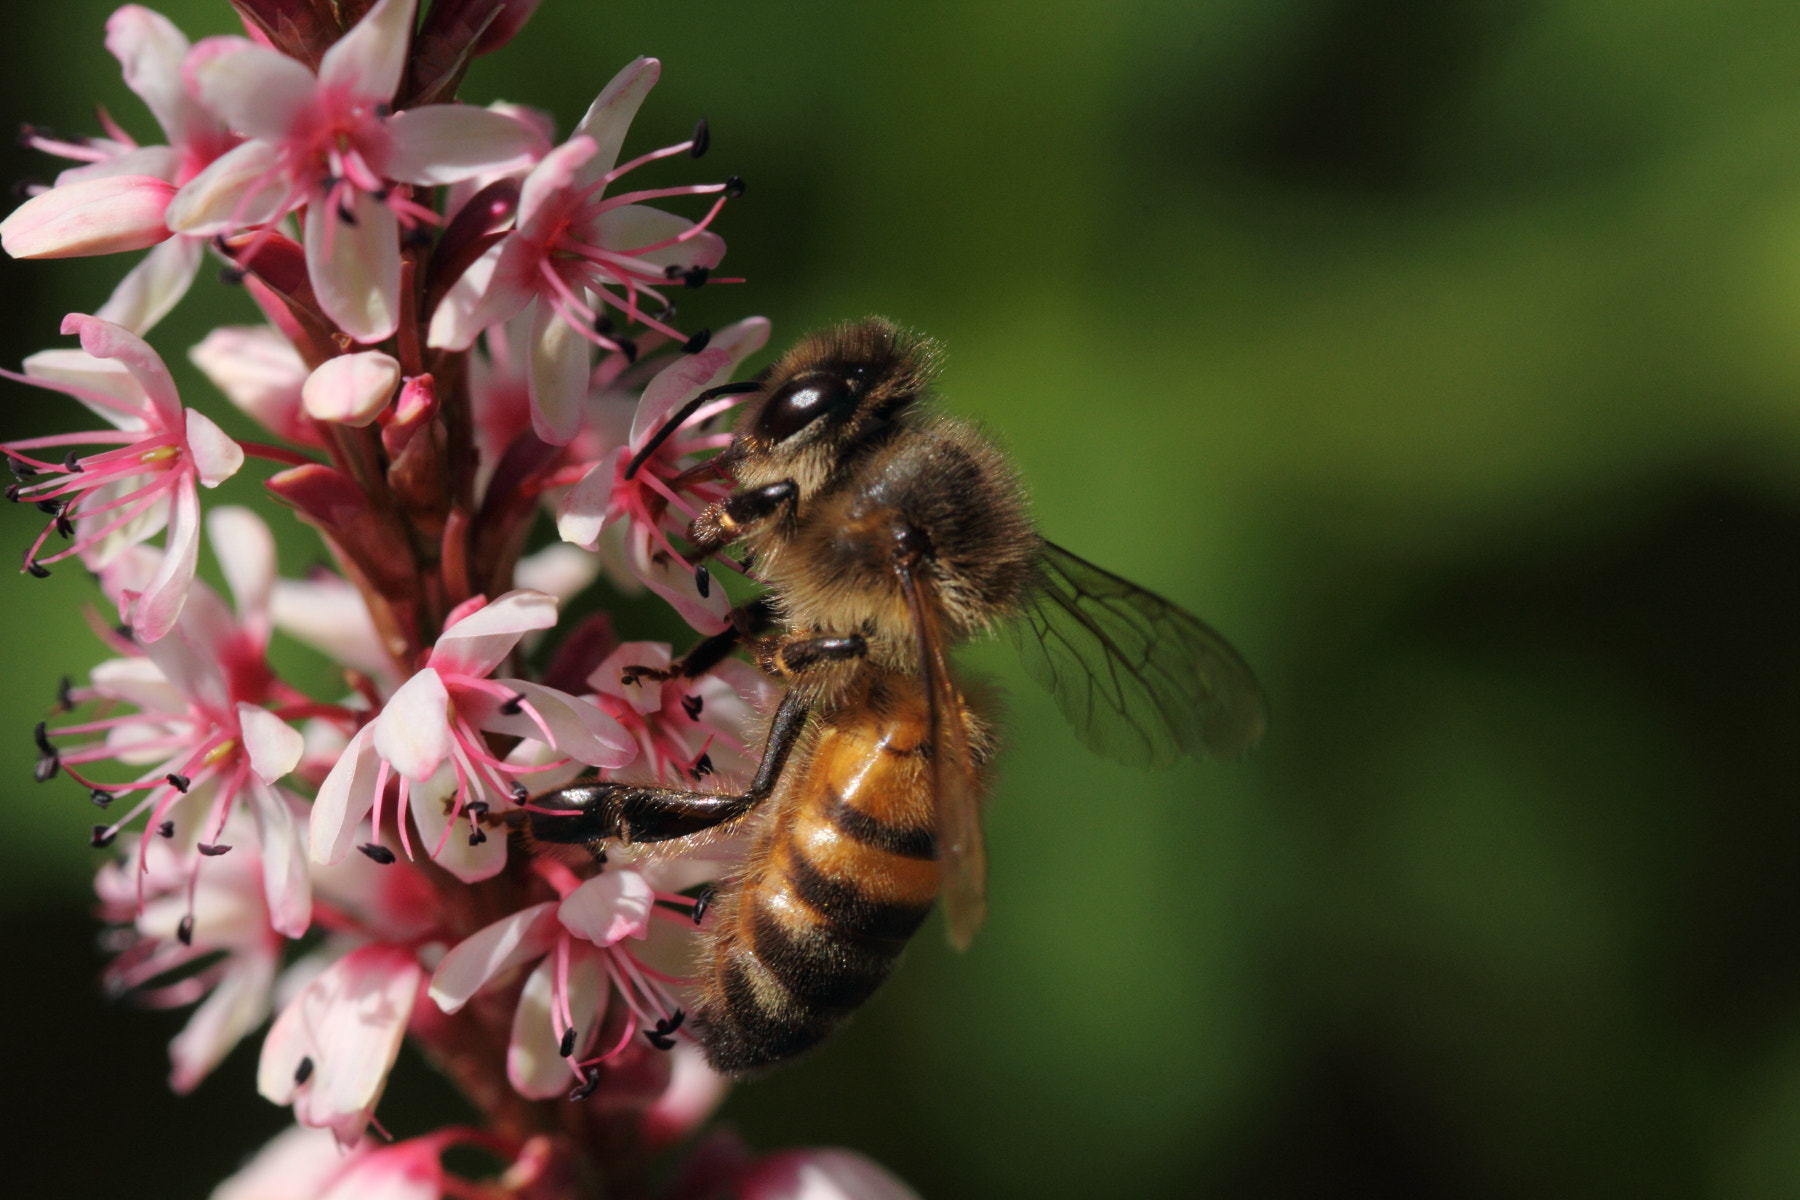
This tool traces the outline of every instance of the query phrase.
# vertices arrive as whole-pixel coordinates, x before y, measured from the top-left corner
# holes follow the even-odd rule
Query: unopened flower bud
[[[302,386],[302,400],[307,413],[316,419],[357,426],[367,425],[386,407],[401,374],[398,361],[381,351],[365,351],[329,359],[314,370]]]

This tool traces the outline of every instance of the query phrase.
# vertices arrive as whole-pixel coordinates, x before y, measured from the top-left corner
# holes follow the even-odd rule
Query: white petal
[[[266,709],[246,702],[238,702],[237,709],[240,731],[253,771],[266,783],[273,783],[297,767],[305,748],[305,738],[300,732]]]
[[[623,766],[636,756],[637,746],[621,725],[591,702],[530,681],[505,679],[497,681],[522,696],[550,730],[552,745],[558,753],[595,766],[614,768]],[[480,729],[539,740],[544,739],[544,732],[526,711],[508,715],[500,710],[501,700],[486,693],[464,696],[460,707]]]
[[[521,910],[485,927],[452,948],[441,960],[432,977],[428,994],[443,1012],[455,1013],[482,989],[512,969],[544,955],[550,949],[559,928],[555,914],[556,902],[548,901]]]
[[[560,1035],[553,1021],[555,961],[548,957],[529,975],[516,1008],[506,1059],[507,1077],[520,1094],[535,1099],[554,1099],[566,1094],[577,1082],[568,1060],[560,1055]],[[590,1051],[606,1009],[610,989],[593,954],[575,954],[568,970],[568,1002],[576,1033],[571,1057],[580,1058]]]
[[[660,245],[693,229],[695,222],[645,205],[628,205],[603,212],[596,220],[591,235],[600,245],[617,252],[631,254],[657,266],[716,267],[726,251],[724,240],[706,229],[692,233],[683,241]]]
[[[268,1016],[276,959],[266,955],[241,955],[235,958],[215,987],[170,1044],[171,1070],[170,1088],[180,1095],[192,1091],[244,1037]]]
[[[302,444],[316,442],[317,436],[300,403],[300,388],[309,374],[303,360],[285,336],[271,326],[224,326],[213,329],[202,342],[190,349],[189,358],[233,404],[271,432]],[[198,244],[197,239],[175,239],[164,246]]]
[[[553,543],[539,551],[521,558],[514,571],[514,580],[520,587],[549,594],[562,603],[581,592],[598,577],[599,561],[592,555],[567,544]]]
[[[142,387],[122,363],[96,358],[79,349],[52,349],[35,353],[22,360],[24,373],[34,379],[96,393],[110,401],[97,403],[78,394],[74,397],[97,415],[119,428],[134,432],[147,430],[146,416],[150,407]]]
[[[130,373],[142,390],[150,408],[165,430],[180,428],[181,405],[175,386],[162,359],[141,337],[110,322],[80,314],[71,314],[64,319],[61,329],[64,334],[79,334],[83,351],[94,358],[116,360]]]
[[[269,924],[277,932],[289,938],[299,938],[305,934],[311,923],[312,893],[300,818],[286,792],[253,780],[247,789],[257,821],[263,881]]]
[[[334,576],[301,580],[277,579],[271,598],[271,615],[278,628],[341,664],[381,678],[388,678],[394,669],[361,596],[350,583]]]
[[[641,939],[647,934],[655,897],[650,885],[641,873],[627,869],[609,869],[583,883],[559,903],[558,919],[567,930],[598,946],[607,947],[627,938]]]
[[[637,641],[624,643],[615,648],[589,676],[587,682],[599,693],[620,698],[641,714],[656,713],[662,708],[663,683],[653,679],[645,679],[627,687],[621,681],[623,669],[630,666],[643,666],[658,670],[666,669],[672,661],[671,647],[666,643]]]
[[[706,597],[700,596],[692,569],[683,562],[662,553],[659,545],[654,544],[646,527],[634,523],[627,531],[627,555],[632,572],[652,590],[669,602],[684,619],[699,632],[709,635],[723,631],[731,602],[718,583],[713,583]]]
[[[189,453],[193,460],[199,481],[207,487],[216,487],[237,472],[245,460],[243,449],[211,420],[198,410],[190,408],[185,411],[185,427]]]
[[[466,884],[491,878],[505,868],[507,857],[507,837],[499,830],[474,845],[470,843],[471,827],[466,818],[451,822],[450,813],[457,780],[453,765],[445,760],[427,783],[412,785],[409,791],[410,811],[418,830],[424,852],[437,864]]]
[[[708,1066],[704,1054],[697,1045],[686,1039],[680,1039],[670,1053],[672,1058],[670,1082],[643,1116],[645,1137],[654,1145],[668,1145],[684,1137],[705,1122],[723,1100],[729,1088],[729,1081]]]
[[[315,1200],[331,1180],[341,1173],[348,1159],[328,1132],[294,1126],[270,1141],[243,1166],[214,1189],[209,1200]]]
[[[148,712],[184,715],[189,705],[184,693],[171,685],[159,667],[148,658],[134,657],[105,660],[89,672],[89,682],[102,697],[126,702]]]
[[[199,239],[176,235],[154,247],[124,278],[95,315],[141,335],[145,334],[184,297],[197,273],[204,255],[205,244]]]
[[[451,749],[452,741],[448,723],[449,695],[437,671],[429,667],[418,672],[395,692],[374,722],[376,750],[401,774],[416,783],[429,779]]]
[[[310,857],[313,862],[324,864],[339,862],[348,853],[361,823],[373,809],[380,758],[373,746],[373,725],[366,725],[352,737],[319,789],[313,804],[309,831]]]
[[[585,336],[559,317],[552,305],[540,299],[536,309],[531,341],[528,379],[533,427],[538,437],[553,445],[566,445],[578,433],[591,370],[593,346]]]
[[[155,245],[171,236],[163,217],[176,188],[162,179],[139,175],[110,175],[61,185],[30,198],[0,223],[0,244],[14,259],[53,258],[99,255],[126,252]]]
[[[397,329],[400,284],[399,227],[393,212],[369,194],[356,192],[350,204],[352,222],[343,220],[336,207],[318,203],[308,205],[305,223],[305,248],[309,277],[324,313],[354,340],[364,343],[380,342]]]
[[[398,360],[380,351],[370,350],[327,359],[309,375],[302,388],[302,398],[307,414],[316,419],[360,427],[368,425],[387,407],[401,378],[401,368]]]
[[[278,140],[285,138],[298,121],[319,104],[320,84],[305,66],[277,50],[239,38],[206,38],[196,47],[185,68],[188,79],[199,101],[231,127],[252,138]]]
[[[167,17],[138,5],[127,5],[115,11],[106,24],[106,48],[120,61],[124,82],[145,102],[171,142],[177,146],[222,134],[217,122],[187,93],[183,78],[183,63],[191,43]]]
[[[410,951],[376,943],[352,951],[315,978],[280,1014],[265,1040],[258,1070],[258,1092],[277,1104],[293,1103],[295,1117],[301,1124],[331,1129],[342,1145],[353,1145],[361,1138],[400,1047],[422,973]],[[311,1059],[311,1070],[303,1084],[295,1081],[303,1060]]]
[[[543,593],[520,589],[508,592],[449,626],[439,638],[428,660],[431,667],[463,675],[485,677],[505,659],[526,632],[553,628],[557,619],[557,604],[554,598]]]
[[[591,551],[597,549],[600,537],[607,527],[613,486],[619,468],[616,454],[604,457],[595,463],[563,497],[557,506],[556,523],[559,536],[565,541]]]
[[[358,98],[372,102],[392,101],[401,81],[414,22],[415,0],[380,0],[375,6],[365,13],[355,26],[327,50],[320,63],[319,84],[326,89],[341,89]]]
[[[174,625],[187,599],[197,564],[200,535],[200,516],[197,492],[190,481],[185,481],[173,489],[162,563],[150,583],[139,596],[132,618],[133,628],[141,641],[152,642],[164,637]]]
[[[171,231],[199,237],[210,237],[264,224],[281,215],[291,203],[289,185],[280,175],[277,147],[267,141],[257,140],[242,143],[215,160],[179,190],[170,201],[163,218]]]
[[[181,157],[172,147],[161,145],[139,147],[93,162],[65,169],[56,175],[54,182],[57,187],[82,181],[122,175],[136,175],[149,176],[172,184],[176,182],[182,166]]]
[[[481,312],[484,297],[492,281],[505,244],[504,240],[487,249],[449,288],[434,311],[428,333],[428,345],[434,348],[467,349],[488,325],[495,322]],[[514,288],[508,295],[521,307],[531,299],[531,293]],[[497,319],[505,320],[511,313]]]
[[[406,110],[394,115],[386,124],[392,142],[382,167],[389,177],[402,182],[428,186],[452,183],[484,173],[524,169],[550,149],[534,129],[508,116],[482,108],[453,104],[432,104]]]
[[[246,616],[266,613],[276,572],[276,553],[273,537],[267,525],[252,510],[238,506],[220,506],[210,510],[207,516],[207,529],[210,542],[231,590],[238,612]]]
[[[582,170],[582,181],[589,182],[609,172],[616,164],[619,152],[630,125],[644,99],[660,77],[660,63],[654,58],[640,57],[621,70],[603,89],[574,130],[572,136],[587,136],[595,142],[597,152]]]

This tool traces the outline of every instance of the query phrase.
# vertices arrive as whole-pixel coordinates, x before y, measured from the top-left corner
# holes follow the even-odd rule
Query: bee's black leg
[[[564,844],[587,843],[613,839],[626,843],[667,841],[697,833],[745,815],[769,797],[805,724],[809,704],[796,692],[790,691],[775,714],[759,769],[750,787],[740,795],[724,795],[626,783],[582,783],[545,793],[526,802],[530,832],[538,841]]]
[[[695,679],[705,674],[722,661],[743,642],[764,632],[774,623],[774,608],[766,598],[760,598],[732,610],[728,615],[730,627],[699,642],[688,653],[664,669],[635,666],[626,667],[621,673],[623,683],[628,686],[642,679],[665,681],[676,679]]]
[[[791,640],[779,645],[773,656],[773,666],[781,675],[790,676],[801,673],[822,663],[846,661],[866,657],[868,649],[864,638],[856,633],[844,636],[816,636]]]
[[[690,522],[687,532],[690,548],[687,558],[690,563],[697,564],[743,537],[748,527],[781,513],[798,500],[798,486],[793,480],[782,480],[761,487],[739,492],[709,506]]]

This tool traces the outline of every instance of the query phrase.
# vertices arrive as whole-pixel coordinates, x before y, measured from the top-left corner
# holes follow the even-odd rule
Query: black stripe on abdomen
[[[920,905],[880,900],[870,897],[854,883],[826,876],[801,855],[796,848],[791,847],[784,863],[786,880],[794,895],[815,911],[825,923],[847,935],[903,941],[911,937],[930,912],[930,902]]]
[[[833,826],[847,837],[860,844],[900,857],[925,860],[936,858],[936,842],[934,832],[931,828],[909,828],[892,824],[872,816],[849,804],[833,789],[825,815]]]

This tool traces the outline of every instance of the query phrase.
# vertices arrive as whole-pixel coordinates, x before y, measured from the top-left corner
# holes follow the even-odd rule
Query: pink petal
[[[549,728],[556,752],[594,766],[613,768],[623,766],[636,756],[637,745],[618,723],[591,702],[530,681],[505,679],[496,681],[524,697]],[[479,729],[542,741],[545,734],[528,713],[507,714],[500,711],[501,700],[485,692],[462,696],[458,706]]]
[[[534,293],[527,288],[514,286],[497,289],[493,286],[498,264],[510,238],[488,249],[452,284],[434,311],[428,333],[428,343],[432,348],[467,349],[488,326],[508,319],[532,300]],[[489,311],[500,314],[497,318],[489,318]]]
[[[359,592],[347,582],[335,577],[301,580],[276,580],[272,594],[270,611],[275,624],[285,632],[343,665],[386,680],[395,670]]]
[[[676,238],[694,227],[694,222],[658,209],[642,205],[628,205],[605,211],[594,221],[590,236],[599,244],[611,250],[631,254],[657,266],[716,267],[726,253],[724,240],[708,230],[698,232],[681,241],[652,250],[643,249]]]
[[[320,63],[319,78],[320,87],[371,103],[392,101],[405,70],[406,54],[414,24],[415,0],[380,0],[353,28],[329,48]]]
[[[515,226],[534,235],[540,244],[549,231],[536,228],[545,221],[561,219],[571,207],[570,191],[576,187],[579,169],[592,160],[597,151],[592,139],[575,136],[553,150],[529,172],[522,184]]]
[[[729,1088],[729,1081],[708,1067],[703,1052],[693,1043],[685,1039],[678,1041],[672,1053],[673,1058],[670,1082],[644,1114],[645,1135],[653,1145],[667,1145],[685,1137],[708,1119],[723,1100]]]
[[[196,237],[209,237],[265,224],[282,214],[294,199],[281,175],[277,148],[268,141],[254,140],[239,145],[213,161],[173,196],[163,217],[170,230]]]
[[[134,630],[141,641],[154,642],[166,635],[173,627],[186,602],[197,564],[200,535],[200,514],[197,492],[191,481],[184,481],[173,490],[162,562],[150,583],[139,596],[132,618]]]
[[[444,1013],[455,1013],[482,989],[516,967],[545,955],[551,946],[559,928],[555,914],[556,902],[548,901],[522,909],[477,931],[446,953],[433,974],[428,994]]]
[[[544,299],[538,300],[529,349],[528,378],[533,428],[539,438],[552,445],[567,445],[579,430],[592,366],[593,344],[560,317]]]
[[[266,709],[240,701],[236,706],[240,730],[245,749],[255,774],[266,783],[272,783],[294,770],[298,765],[304,750],[304,737],[300,732]]]
[[[238,506],[221,506],[208,511],[206,523],[209,540],[233,596],[237,611],[246,618],[266,615],[276,572],[276,555],[273,537],[267,525],[251,510]]]
[[[153,145],[139,147],[101,160],[65,169],[58,173],[54,181],[56,187],[87,181],[120,176],[147,176],[174,184],[181,167],[181,156],[170,146]]]
[[[451,625],[440,636],[428,659],[429,666],[454,674],[484,678],[507,657],[525,633],[554,627],[557,617],[555,598],[538,592],[516,590],[507,593]]]
[[[117,325],[84,314],[69,314],[63,321],[61,331],[64,335],[78,334],[84,351],[96,359],[117,360],[139,384],[150,406],[160,418],[164,429],[172,430],[180,428],[181,405],[174,383],[160,357],[143,339]]]
[[[95,358],[80,349],[55,349],[38,352],[23,360],[24,373],[32,378],[93,392],[116,400],[117,404],[93,402],[77,394],[76,399],[93,412],[118,428],[133,432],[143,432],[149,427],[145,418],[151,407],[140,384],[121,363]]]
[[[141,335],[147,332],[180,301],[192,284],[204,256],[204,243],[198,239],[178,235],[165,240],[151,250],[124,278],[95,315]]]
[[[90,671],[89,682],[102,697],[126,702],[149,713],[182,714],[187,711],[189,702],[185,694],[171,684],[158,666],[146,657],[104,660]]]
[[[675,410],[693,398],[698,392],[726,381],[747,357],[766,346],[771,323],[763,317],[750,317],[719,330],[700,354],[683,356],[657,374],[645,388],[634,415],[629,443],[632,448],[641,447]]]
[[[560,1026],[553,1021],[556,962],[547,956],[529,976],[516,1006],[506,1061],[507,1078],[521,1095],[535,1099],[555,1099],[567,1093],[576,1081],[567,1059],[560,1055]],[[573,954],[568,973],[568,1000],[575,1030],[574,1057],[584,1056],[590,1051],[607,1008],[610,989],[595,955],[590,952]]]
[[[184,67],[189,88],[202,104],[227,125],[254,139],[281,140],[319,103],[320,84],[302,64],[276,50],[236,37],[205,38],[192,49]]]
[[[861,1155],[844,1149],[829,1148],[783,1152],[764,1159],[741,1180],[734,1195],[737,1200],[919,1200],[917,1193],[885,1169]]]
[[[200,483],[210,488],[216,487],[237,472],[246,460],[242,448],[211,420],[197,409],[185,409],[185,427],[188,450]]]
[[[645,666],[660,670],[668,667],[672,659],[671,648],[667,643],[639,642],[621,643],[588,677],[587,683],[600,694],[613,696],[623,700],[640,713],[657,713],[662,707],[663,684],[653,679],[645,679],[627,687],[621,681],[622,670],[628,666]]]
[[[180,145],[222,134],[217,122],[187,93],[183,76],[183,63],[191,43],[167,17],[138,5],[127,5],[114,12],[106,24],[106,48],[119,60],[126,85],[143,100],[173,144]]]
[[[452,764],[446,761],[440,765],[430,780],[410,787],[409,808],[425,851],[435,863],[465,883],[474,883],[491,878],[504,869],[507,859],[507,838],[501,830],[472,845],[470,839],[471,827],[466,818],[451,822],[452,798],[456,791],[458,781]]]
[[[375,798],[374,790],[380,762],[373,743],[374,728],[367,724],[351,738],[319,789],[314,801],[310,821],[310,857],[313,862],[324,864],[339,862],[349,851],[362,821],[370,814]]]
[[[654,58],[640,57],[618,72],[603,89],[574,130],[572,136],[585,136],[592,139],[596,147],[595,155],[582,171],[582,182],[590,182],[609,172],[615,165],[630,124],[644,99],[660,77],[660,62]]]
[[[565,541],[592,551],[597,549],[599,540],[608,523],[613,483],[618,470],[617,454],[604,457],[595,463],[563,497],[557,505],[556,523],[559,536]],[[618,453],[629,453],[628,449],[622,448]]]
[[[373,1150],[345,1166],[321,1192],[306,1196],[307,1200],[347,1200],[438,1200],[445,1195],[445,1172],[438,1157],[443,1143],[437,1135],[429,1136]]]
[[[427,667],[417,673],[395,692],[374,722],[376,750],[400,774],[413,781],[422,782],[430,778],[451,750],[452,741],[448,723],[449,695],[437,671]]]
[[[270,955],[238,955],[184,1027],[170,1043],[171,1071],[170,1088],[183,1095],[193,1090],[247,1034],[259,1026],[268,1015],[276,962]]]
[[[653,544],[648,528],[634,523],[626,533],[626,551],[630,568],[634,575],[665,600],[696,630],[707,635],[720,632],[726,627],[730,602],[722,586],[714,582],[707,597],[700,596],[692,567],[663,553],[659,544]]]
[[[286,337],[270,326],[225,326],[214,329],[188,353],[191,360],[232,403],[272,433],[302,444],[317,444],[317,434],[300,403],[300,389],[308,374],[305,364]],[[184,238],[164,245],[199,245],[197,240]]]
[[[0,223],[0,244],[13,258],[56,258],[108,254],[147,248],[171,236],[163,217],[176,188],[165,180],[143,175],[113,175],[62,185],[32,197]]]
[[[567,544],[554,543],[521,558],[514,571],[514,578],[520,587],[549,594],[562,603],[584,590],[598,577],[599,565],[594,556]]]
[[[301,827],[302,821],[286,791],[252,780],[247,790],[258,826],[263,882],[270,927],[284,936],[295,939],[304,936],[311,924],[312,902],[311,882]]]
[[[208,1200],[317,1200],[324,1188],[356,1158],[347,1155],[327,1132],[294,1126],[271,1140],[235,1173],[214,1189]]]
[[[392,142],[380,167],[389,177],[402,182],[429,186],[453,183],[485,173],[502,173],[526,168],[549,151],[549,145],[535,129],[503,113],[466,105],[431,104],[395,113],[386,126]]]
[[[357,342],[376,343],[393,334],[398,324],[400,278],[399,225],[391,209],[371,195],[357,191],[350,205],[354,224],[343,220],[334,206],[318,203],[308,205],[305,222],[305,247],[308,273],[324,313]]]
[[[386,408],[400,381],[401,369],[398,361],[381,351],[370,350],[327,359],[309,375],[302,387],[302,400],[307,414],[316,419],[360,427],[368,425]]]
[[[296,1120],[305,1125],[331,1129],[342,1146],[360,1141],[398,1052],[423,973],[410,951],[378,943],[353,950],[314,979],[281,1013],[265,1039],[258,1071],[258,1092],[276,1104],[292,1103]],[[304,1084],[295,1081],[304,1060],[312,1062]]]
[[[626,868],[608,870],[587,880],[560,902],[557,916],[564,928],[598,946],[606,947],[627,938],[642,939],[647,933],[655,898],[652,887],[642,874]]]

